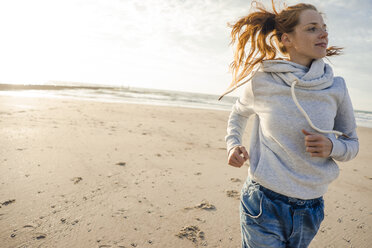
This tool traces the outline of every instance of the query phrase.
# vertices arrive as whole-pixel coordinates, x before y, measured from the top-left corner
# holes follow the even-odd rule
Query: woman
[[[343,77],[334,77],[331,67],[323,61],[323,57],[341,54],[341,48],[328,47],[328,34],[322,16],[312,4],[298,4],[277,12],[272,0],[273,13],[259,6],[256,11],[241,19],[232,26],[232,43],[237,42],[234,61],[232,65],[234,79],[231,87],[235,89],[243,79],[253,71],[253,76],[246,85],[244,92],[232,108],[228,123],[226,140],[228,153],[228,164],[235,167],[240,167],[249,159],[248,177],[242,189],[240,208],[242,239],[242,247],[307,247],[317,232],[324,217],[324,205],[322,196],[326,193],[328,185],[338,177],[339,169],[335,161],[348,161],[357,155],[359,147],[353,109]],[[254,117],[249,153],[242,144],[242,138],[248,117]],[[250,41],[250,51],[245,58],[246,43]],[[278,49],[284,57],[278,58]]]

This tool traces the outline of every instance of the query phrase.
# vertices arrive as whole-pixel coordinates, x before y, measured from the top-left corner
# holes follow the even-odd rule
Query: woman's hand
[[[240,168],[249,158],[248,152],[246,150],[244,146],[236,146],[229,152],[228,159],[228,164],[235,167],[239,167]]]
[[[305,135],[305,140],[306,152],[309,152],[311,155],[311,157],[317,157],[328,158],[331,153],[333,146],[333,145],[329,138],[321,134],[315,133],[311,133],[303,129],[302,130],[302,131]]]

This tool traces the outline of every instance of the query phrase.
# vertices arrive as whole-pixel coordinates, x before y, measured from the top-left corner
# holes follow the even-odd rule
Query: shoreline
[[[57,94],[55,95],[44,95],[38,94],[34,95],[30,94],[27,96],[20,94],[21,95],[1,94],[0,90],[0,97],[4,96],[5,97],[16,97],[20,98],[24,97],[29,98],[37,98],[60,99],[66,99],[78,101],[89,101],[93,102],[112,103],[135,104],[140,105],[161,106],[170,107],[185,108],[194,109],[209,110],[216,111],[231,112],[231,109],[224,109],[217,107],[214,108],[210,106],[191,106],[193,105],[186,106],[185,104],[181,104],[165,102],[154,101],[144,102],[139,102],[135,100],[123,99],[118,100],[112,99],[87,98],[75,96],[62,96]],[[357,121],[357,126],[364,128],[372,128],[372,123],[365,122],[362,124],[360,123],[364,121]],[[361,112],[370,113],[370,112],[362,110],[355,110]]]

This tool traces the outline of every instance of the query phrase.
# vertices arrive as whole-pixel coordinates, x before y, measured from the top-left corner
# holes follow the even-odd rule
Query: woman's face
[[[326,26],[321,15],[317,11],[313,10],[305,10],[301,12],[298,25],[295,27],[294,31],[288,34],[288,42],[283,43],[287,48],[291,61],[307,66],[310,65],[312,60],[322,58],[326,56],[326,49],[328,45],[328,34],[326,30]]]

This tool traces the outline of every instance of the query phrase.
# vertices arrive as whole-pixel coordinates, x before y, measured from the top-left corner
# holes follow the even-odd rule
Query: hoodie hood
[[[321,90],[327,88],[331,86],[333,82],[333,73],[332,69],[328,64],[324,63],[323,59],[317,59],[312,62],[310,68],[290,61],[282,60],[267,60],[262,62],[261,69],[265,72],[270,72],[276,80],[280,79],[284,81],[288,86],[292,85],[293,81],[297,81],[296,88],[306,89],[313,90]]]
[[[291,87],[291,92],[292,98],[298,109],[302,114],[313,129],[321,133],[333,133],[337,135],[348,136],[339,131],[333,130],[323,130],[319,128],[314,125],[306,112],[299,103],[295,94],[295,87],[298,88],[312,90],[320,90],[325,89],[329,87],[333,84],[333,73],[332,68],[321,59],[312,61],[310,68],[289,61],[281,60],[268,60],[262,62],[262,70],[265,72],[271,73],[275,80],[283,80],[287,85]]]

